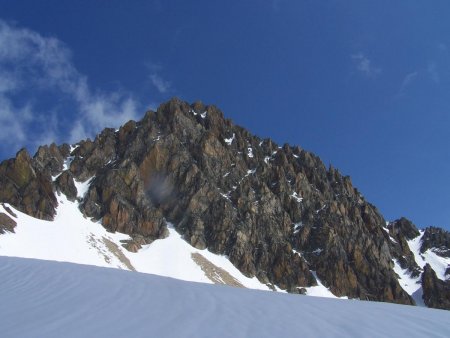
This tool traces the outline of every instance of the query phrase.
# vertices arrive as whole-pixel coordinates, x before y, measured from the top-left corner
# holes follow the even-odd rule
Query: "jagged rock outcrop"
[[[73,174],[69,171],[65,171],[62,173],[56,178],[55,183],[56,190],[64,194],[68,197],[69,200],[74,201],[77,197],[77,189],[75,185],[74,180]]]
[[[0,165],[0,201],[9,203],[24,212],[32,216],[42,219],[51,220],[55,213],[55,208],[57,205],[57,201],[53,191],[51,176],[44,168],[39,166],[39,162],[33,160],[25,149],[21,149],[16,155],[14,159],[3,161]]]
[[[436,274],[429,264],[426,264],[422,276],[423,298],[426,305],[430,307],[450,310],[450,280],[444,281],[437,278]]]
[[[450,257],[450,233],[442,229],[435,227],[429,227],[425,229],[424,234],[422,238],[422,242],[420,250],[422,253],[430,249],[436,254],[442,257]]]
[[[49,146],[40,146],[37,151],[33,159],[33,167],[40,172],[47,176],[55,176],[60,173],[63,168],[65,158],[69,155],[70,149],[69,145],[65,145],[58,147],[54,143]]]
[[[410,240],[420,235],[420,233],[415,225],[409,220],[403,217],[398,220],[389,223],[387,227],[389,230],[390,235],[397,239],[397,238],[401,238],[406,240]]]
[[[413,278],[420,276],[422,269],[420,268],[415,260],[414,253],[410,249],[407,241],[415,238],[420,235],[420,233],[415,225],[407,219],[403,217],[398,220],[389,223],[387,226],[391,240],[389,243],[391,253],[394,259],[396,259],[402,268],[408,270]]]
[[[397,259],[403,268],[417,274],[421,272],[406,242],[418,234],[417,229],[402,218],[387,227],[382,215],[353,186],[349,177],[341,174],[334,167],[326,168],[317,156],[300,148],[287,145],[280,147],[271,140],[257,137],[226,119],[218,108],[197,102],[192,105],[173,98],[155,111],[148,111],[140,122],[130,121],[117,130],[105,129],[93,140],[82,141],[72,147],[68,145],[41,147],[32,160],[24,149],[13,159],[0,164],[0,183],[6,192],[0,192],[0,201],[7,202],[36,217],[52,219],[57,202],[55,193],[62,192],[73,200],[79,198],[81,209],[85,215],[101,221],[106,229],[130,234],[134,238],[123,245],[132,251],[167,235],[167,222],[171,222],[190,244],[200,249],[207,248],[213,252],[227,255],[232,263],[247,276],[257,276],[260,281],[297,293],[303,293],[302,287],[316,285],[314,274],[337,296],[411,304],[415,303],[398,283],[392,260]],[[75,186],[85,182],[88,191],[81,197]],[[432,239],[432,245],[448,246],[448,242]]]

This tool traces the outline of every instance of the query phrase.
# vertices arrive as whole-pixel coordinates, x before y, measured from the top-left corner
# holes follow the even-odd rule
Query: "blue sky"
[[[450,228],[450,5],[448,1],[356,1],[350,0],[304,1],[115,1],[17,1],[0,0],[0,159],[9,158],[23,145],[33,152],[38,144],[53,142],[73,142],[96,133],[106,126],[118,126],[130,118],[139,119],[147,109],[175,96],[191,102],[198,100],[221,107],[226,116],[261,137],[270,137],[279,143],[296,144],[319,155],[326,164],[331,164],[352,177],[353,184],[390,220],[404,215],[421,227],[435,225]]]

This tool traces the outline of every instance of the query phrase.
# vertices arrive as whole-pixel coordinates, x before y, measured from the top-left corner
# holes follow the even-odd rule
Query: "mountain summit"
[[[174,98],[154,111],[148,111],[140,122],[130,121],[118,129],[105,129],[92,141],[88,139],[73,145],[41,146],[32,158],[24,148],[15,157],[0,164],[0,202],[4,202],[0,216],[0,233],[13,232],[17,224],[14,212],[8,205],[31,216],[44,220],[54,220],[59,203],[58,195],[64,194],[69,201],[77,202],[84,216],[100,222],[109,232],[119,232],[131,236],[121,244],[129,251],[136,252],[169,235],[168,224],[173,224],[177,233],[194,248],[225,256],[245,276],[254,277],[271,288],[286,290],[292,293],[305,293],[306,289],[321,283],[336,296],[408,304],[424,304],[430,307],[450,309],[450,233],[433,226],[422,231],[404,217],[388,224],[377,209],[353,186],[349,177],[341,174],[333,167],[327,168],[317,156],[300,148],[286,144],[281,147],[269,139],[261,139],[226,119],[218,108],[198,102],[190,104]],[[197,256],[192,256],[193,261],[202,259]]]

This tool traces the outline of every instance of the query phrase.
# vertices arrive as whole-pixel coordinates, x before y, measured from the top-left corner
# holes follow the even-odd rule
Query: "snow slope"
[[[59,205],[53,222],[39,220],[22,213],[7,204],[4,205],[13,211],[14,215],[10,215],[18,224],[14,233],[0,234],[0,256],[9,256],[68,262],[131,270],[195,282],[225,284],[263,290],[271,290],[268,286],[259,282],[256,278],[248,278],[232,265],[227,257],[214,254],[206,250],[198,250],[183,240],[172,225],[169,226],[169,236],[145,246],[135,254],[123,249],[121,241],[130,239],[129,235],[107,232],[100,223],[91,221],[83,216],[78,207],[78,203],[67,200],[66,195],[58,195]],[[420,236],[408,242],[418,264],[421,268],[428,262],[436,272],[439,278],[444,279],[445,270],[450,260],[439,256],[430,250],[420,255],[420,242],[424,232],[421,232]],[[407,270],[403,270],[395,260],[394,269],[399,276],[399,283],[415,300],[418,305],[423,305],[420,277],[412,278]],[[317,278],[318,286],[306,288],[306,294],[312,296],[336,298]],[[80,198],[87,191],[90,180],[83,183],[76,183]],[[0,212],[10,213],[0,204]],[[278,287],[274,286],[277,291],[282,291]]]
[[[192,258],[192,254],[199,253],[217,268],[225,271],[245,287],[257,289],[269,290],[269,287],[261,283],[256,278],[248,278],[232,265],[226,257],[214,254],[206,250],[200,250],[196,249],[183,240],[173,227],[169,227],[169,236],[145,246],[135,254],[123,248],[121,240],[131,239],[128,235],[107,232],[100,223],[94,222],[84,217],[78,208],[78,203],[69,201],[64,195],[58,195],[59,204],[56,216],[54,221],[45,221],[36,219],[18,211],[10,205],[5,204],[17,217],[10,215],[18,224],[14,233],[7,233],[0,236],[0,256],[11,256],[68,262],[123,269],[155,274],[184,280],[208,283],[214,283]],[[1,204],[0,211],[9,214]]]
[[[445,271],[450,265],[450,258],[442,257],[438,255],[431,249],[429,249],[423,253],[420,252],[421,244],[425,230],[419,230],[419,235],[411,240],[407,241],[409,247],[414,256],[416,262],[422,269],[428,263],[436,273],[436,276],[443,281],[448,280],[445,275]],[[406,269],[402,269],[399,263],[395,260],[393,260],[394,266],[394,270],[399,277],[399,283],[404,290],[414,299],[417,305],[421,306],[425,306],[422,297],[423,291],[421,285],[421,275],[412,278],[410,271]]]
[[[129,235],[107,232],[100,223],[91,221],[83,216],[78,207],[78,202],[70,202],[64,194],[57,196],[59,203],[54,221],[45,221],[36,219],[20,212],[8,204],[4,205],[13,211],[13,216],[0,204],[0,211],[10,215],[17,223],[14,233],[7,233],[0,236],[0,256],[9,256],[68,262],[137,271],[175,278],[188,281],[237,285],[252,289],[271,290],[268,286],[258,281],[256,277],[250,278],[245,276],[224,256],[214,254],[206,250],[198,250],[182,239],[173,226],[169,224],[169,236],[145,246],[136,253],[130,252],[123,248],[121,241],[130,239]],[[336,298],[326,287],[319,283],[316,287],[307,288],[307,295]],[[89,180],[84,183],[76,183],[80,198],[88,189]],[[199,258],[206,266],[200,266]],[[213,272],[204,272],[212,268]]]
[[[426,263],[430,264],[431,268],[435,271],[438,278],[444,281],[446,280],[445,272],[448,266],[450,266],[450,258],[442,257],[434,253],[432,249],[429,249],[423,253],[420,252],[421,243],[424,234],[424,230],[420,230],[420,235],[413,239],[408,241],[409,249],[413,252],[415,260],[418,265],[423,268],[426,264]]]
[[[446,311],[382,303],[329,299],[210,285],[183,281],[152,275],[75,264],[6,257],[0,257],[0,318],[1,336],[6,338],[21,337],[179,337],[247,337],[439,337],[450,337],[450,312]]]

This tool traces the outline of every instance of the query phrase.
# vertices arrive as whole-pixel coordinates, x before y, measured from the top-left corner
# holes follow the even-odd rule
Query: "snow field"
[[[191,254],[199,253],[212,263],[227,272],[244,286],[252,289],[271,290],[268,286],[261,283],[255,278],[247,278],[224,256],[217,255],[205,250],[199,250],[189,245],[176,231],[173,226],[169,225],[169,236],[145,246],[135,254],[123,248],[120,241],[130,239],[129,235],[107,232],[101,224],[92,221],[84,217],[78,208],[78,203],[67,200],[66,196],[61,194],[57,197],[59,203],[55,220],[51,222],[36,219],[21,212],[6,204],[18,217],[12,217],[18,224],[14,233],[7,233],[0,236],[0,256],[9,256],[68,262],[130,270],[130,266],[138,272],[148,273],[196,282],[213,283],[193,260]],[[86,191],[85,184],[78,183],[77,187],[82,194]],[[8,213],[0,204],[0,212]],[[122,254],[128,261],[124,262],[121,258]]]
[[[2,337],[48,337],[180,337],[231,337],[235,338],[294,337],[448,337],[450,333],[450,312],[446,311],[383,303],[339,300],[260,291],[188,282],[159,276],[75,264],[7,257],[0,257],[0,298],[2,302],[0,309],[0,322]]]
[[[0,256],[10,256],[68,262],[129,270],[169,277],[193,282],[214,283],[193,259],[192,254],[200,254],[215,266],[227,272],[243,286],[251,289],[270,290],[268,286],[259,282],[256,277],[250,278],[245,276],[224,256],[214,254],[206,250],[198,250],[187,243],[177,232],[173,226],[169,225],[169,236],[145,246],[136,253],[129,252],[122,247],[121,240],[131,239],[128,235],[108,232],[99,223],[91,221],[83,216],[78,207],[78,203],[67,200],[66,195],[57,195],[59,204],[55,220],[51,222],[39,220],[15,210],[12,206],[5,204],[14,212],[17,217],[13,217],[18,224],[14,233],[7,233],[0,236]],[[450,259],[441,257],[430,250],[420,254],[420,244],[423,234],[422,230],[420,235],[408,243],[418,265],[422,267],[428,262],[437,273],[438,278],[445,280],[445,270],[450,263]],[[394,259],[394,271],[399,275],[399,282],[403,289],[415,299],[417,305],[423,305],[420,277],[412,278],[408,270],[403,270]],[[316,277],[319,285],[305,288],[307,295],[312,296],[336,298]],[[83,197],[89,186],[90,180],[83,182],[76,182],[79,197]],[[0,205],[0,212],[9,213]],[[282,290],[275,286],[277,292]]]

